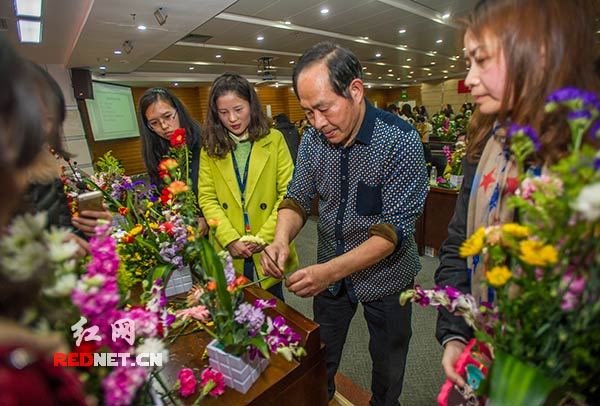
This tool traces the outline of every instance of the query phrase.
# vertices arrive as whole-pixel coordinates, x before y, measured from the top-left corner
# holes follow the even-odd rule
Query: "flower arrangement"
[[[535,131],[528,127],[511,126],[508,134],[512,152],[522,167],[519,186],[510,203],[519,213],[519,222],[480,228],[460,248],[461,257],[473,256],[485,269],[485,285],[493,289],[495,303],[477,303],[473,297],[448,287],[425,290],[419,287],[403,296],[400,301],[411,300],[420,304],[446,308],[452,313],[462,315],[475,332],[476,339],[489,347],[493,358],[488,376],[481,388],[481,393],[488,395],[492,404],[541,404],[558,393],[560,398],[593,404],[598,401],[600,365],[600,308],[598,300],[600,287],[600,151],[583,143],[584,135],[589,134],[597,141],[600,137],[600,102],[595,94],[568,87],[553,93],[547,101],[546,110],[550,112],[565,112],[571,129],[572,141],[569,154],[541,174],[523,170],[527,157],[540,146]]]
[[[432,127],[432,135],[439,137],[441,141],[450,142],[454,142],[457,135],[456,128],[456,122],[446,117],[445,115],[439,113],[433,115],[431,119]]]
[[[447,163],[443,174],[437,180],[437,187],[452,189],[460,188],[462,181],[462,162],[466,154],[466,144],[462,141],[456,141],[453,152],[450,147],[446,145],[443,148]]]
[[[207,239],[199,239],[195,245],[195,257],[199,258],[206,275],[204,283],[195,285],[188,295],[185,307],[177,311],[177,316],[183,320],[193,319],[201,321],[210,321],[214,328],[207,328],[206,332],[219,342],[226,352],[239,356],[249,351],[251,359],[258,357],[269,358],[270,353],[277,353],[289,360],[305,355],[305,350],[299,345],[301,337],[290,328],[280,316],[273,319],[265,315],[263,310],[274,307],[277,299],[265,300],[258,300],[253,303],[248,303],[243,300],[243,288],[253,284],[245,276],[236,276],[231,257],[225,250],[217,255]],[[211,235],[214,234],[215,223],[211,221]]]

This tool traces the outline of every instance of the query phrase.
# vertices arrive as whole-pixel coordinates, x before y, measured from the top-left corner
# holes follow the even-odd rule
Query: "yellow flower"
[[[477,255],[481,251],[483,247],[483,241],[485,234],[485,227],[480,227],[469,239],[464,242],[460,248],[459,252],[461,257],[465,257]]]
[[[534,266],[545,266],[555,264],[558,260],[558,253],[554,247],[550,245],[545,245],[540,241],[528,239],[520,242],[519,248],[520,248],[519,258],[527,264]]]
[[[131,230],[130,229],[129,235],[133,236],[137,235],[141,233],[143,229],[143,226],[139,224],[135,224],[137,225]]]
[[[159,228],[160,227],[157,223],[153,222],[152,222],[148,224],[150,228],[155,230]]]
[[[507,223],[502,226],[503,231],[508,234],[516,238],[524,238],[529,236],[530,235],[530,231],[528,227],[515,223]]]
[[[505,285],[507,281],[511,278],[512,274],[510,270],[509,270],[507,266],[497,266],[486,272],[486,278],[489,284],[495,287],[500,287]]]

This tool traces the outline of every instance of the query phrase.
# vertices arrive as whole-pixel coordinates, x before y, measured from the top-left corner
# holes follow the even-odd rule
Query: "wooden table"
[[[459,190],[431,187],[430,191],[427,197],[423,214],[416,223],[415,228],[415,240],[417,244],[419,255],[424,255],[425,247],[433,247],[435,256],[448,235],[447,228],[453,215]]]
[[[265,313],[272,318],[278,315],[285,317],[288,325],[302,336],[301,344],[306,350],[308,355],[299,361],[289,362],[279,355],[272,355],[268,366],[246,394],[242,394],[231,388],[226,387],[225,393],[217,398],[206,397],[200,404],[205,405],[222,405],[233,406],[238,405],[269,406],[273,405],[310,406],[327,406],[327,385],[325,361],[325,346],[320,342],[319,325],[308,319],[291,307],[278,300],[275,308],[265,309]],[[197,379],[201,371],[208,366],[208,359],[202,359],[205,348],[212,338],[204,331],[192,334],[180,336],[170,348],[170,361],[164,368],[162,375],[167,386],[172,386],[176,381],[179,370],[183,367],[195,369]],[[274,297],[267,292],[257,287],[245,288],[245,299],[249,302],[259,299],[269,299]],[[197,394],[183,400],[183,404],[190,405],[196,400]]]

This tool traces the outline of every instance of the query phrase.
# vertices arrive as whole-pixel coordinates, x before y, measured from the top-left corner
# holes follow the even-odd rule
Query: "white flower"
[[[595,183],[584,187],[575,201],[571,206],[573,209],[583,214],[584,217],[589,221],[595,221],[600,219],[600,183]]]
[[[70,232],[66,229],[62,229],[54,227],[49,231],[44,233],[48,244],[48,254],[49,258],[52,262],[59,263],[67,260],[73,257],[79,249],[78,243],[73,240],[66,240]]]
[[[254,243],[260,245],[267,245],[267,243],[261,237],[253,235],[244,235],[238,240],[241,242],[245,242]]]
[[[40,271],[47,258],[45,248],[42,244],[36,241],[30,241],[29,243],[21,247],[19,252],[6,255],[3,251],[2,266],[6,276],[13,281],[20,282],[27,280],[35,273]]]
[[[51,297],[65,297],[70,295],[75,286],[77,282],[77,277],[74,273],[69,273],[58,276],[55,282],[54,286],[44,288],[43,293]]]
[[[141,345],[136,348],[136,355],[143,354],[162,354],[162,360],[163,364],[167,363],[169,359],[169,351],[165,348],[164,344],[161,339],[155,338],[146,338]]]

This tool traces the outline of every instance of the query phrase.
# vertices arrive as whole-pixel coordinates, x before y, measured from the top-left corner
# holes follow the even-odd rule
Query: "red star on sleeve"
[[[517,177],[508,177],[506,181],[506,187],[504,191],[505,196],[506,195],[512,195],[516,191],[519,186],[519,181]]]
[[[496,168],[492,168],[488,173],[484,175],[479,187],[483,187],[485,192],[487,193],[487,189],[489,185],[495,182],[496,180],[493,176],[494,173]]]

